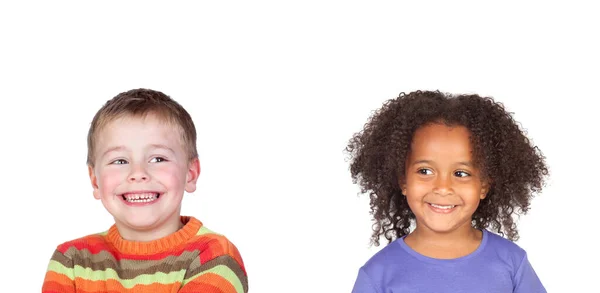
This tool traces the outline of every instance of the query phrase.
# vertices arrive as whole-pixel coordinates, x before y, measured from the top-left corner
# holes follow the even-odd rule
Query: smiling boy
[[[88,134],[88,155],[87,162],[94,198],[99,199],[116,222],[105,232],[91,235],[64,243],[58,246],[50,261],[41,292],[248,292],[248,283],[244,264],[237,248],[225,237],[209,230],[196,218],[179,214],[184,191],[190,193],[195,191],[200,168],[196,147],[196,130],[191,117],[183,107],[163,93],[146,89],[138,89],[122,93],[107,102],[95,115]]]

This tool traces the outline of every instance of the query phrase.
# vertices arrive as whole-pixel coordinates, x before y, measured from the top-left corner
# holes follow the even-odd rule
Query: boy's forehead
[[[122,143],[133,142],[147,142],[150,144],[162,144],[159,140],[165,140],[169,144],[176,142],[182,143],[182,131],[180,127],[171,121],[154,115],[137,116],[127,115],[126,116],[116,117],[107,122],[98,130],[96,139],[97,147]]]
[[[157,115],[153,113],[149,113],[142,115],[133,115],[129,114],[125,115],[121,115],[105,121],[104,125],[100,127],[99,132],[106,130],[120,130],[134,128],[144,128],[152,130],[160,131],[166,129],[175,130],[179,132],[181,131],[181,127],[168,118]]]

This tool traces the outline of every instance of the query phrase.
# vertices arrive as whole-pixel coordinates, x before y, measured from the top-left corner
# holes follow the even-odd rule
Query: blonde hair
[[[97,134],[102,128],[115,119],[126,116],[141,117],[145,117],[149,114],[153,114],[166,121],[180,127],[182,140],[190,161],[198,156],[196,146],[196,138],[197,138],[195,126],[188,112],[178,103],[165,94],[161,92],[148,89],[135,89],[121,93],[105,103],[99,111],[95,114],[88,132],[87,143],[88,147],[87,164],[94,167],[94,156]]]

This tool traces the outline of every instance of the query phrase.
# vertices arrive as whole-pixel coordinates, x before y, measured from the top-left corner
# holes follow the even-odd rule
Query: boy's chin
[[[144,216],[128,215],[121,217],[115,217],[115,222],[120,223],[128,229],[133,230],[137,232],[151,232],[155,230],[161,230],[162,226],[168,225],[170,221],[168,218],[164,218],[157,216]],[[179,219],[179,216],[176,217]]]

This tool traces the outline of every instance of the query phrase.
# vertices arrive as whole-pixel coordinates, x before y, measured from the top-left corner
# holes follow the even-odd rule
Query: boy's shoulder
[[[62,243],[57,246],[56,250],[66,255],[70,250],[75,250],[79,251],[83,250],[87,250],[91,253],[96,253],[100,251],[109,249],[109,243],[106,238],[108,231],[104,231],[90,234],[74,239],[66,241]]]
[[[243,266],[243,262],[239,250],[229,238],[222,234],[214,231],[202,225],[194,237],[186,244],[186,250],[198,250],[200,253],[200,260],[202,263],[222,256],[229,256]]]
[[[205,262],[223,256],[229,256],[241,264],[243,263],[239,250],[225,235],[208,228],[200,221],[193,217],[183,217],[189,223],[199,228],[193,230],[193,234],[188,234],[185,236],[178,235],[176,236],[188,238],[176,245],[169,247],[164,242],[156,241],[161,246],[161,250],[147,251],[141,254],[163,254],[169,251],[174,252],[189,251],[187,252],[197,251],[200,257],[201,262]],[[107,252],[114,255],[121,254],[135,255],[134,251],[122,251],[121,247],[123,243],[116,243],[110,239],[115,235],[110,236],[112,230],[117,230],[114,225],[107,230],[87,235],[74,239],[63,242],[56,247],[56,251],[61,253],[66,256],[71,256],[84,254],[93,255],[100,253]],[[171,235],[171,240],[176,235]]]

